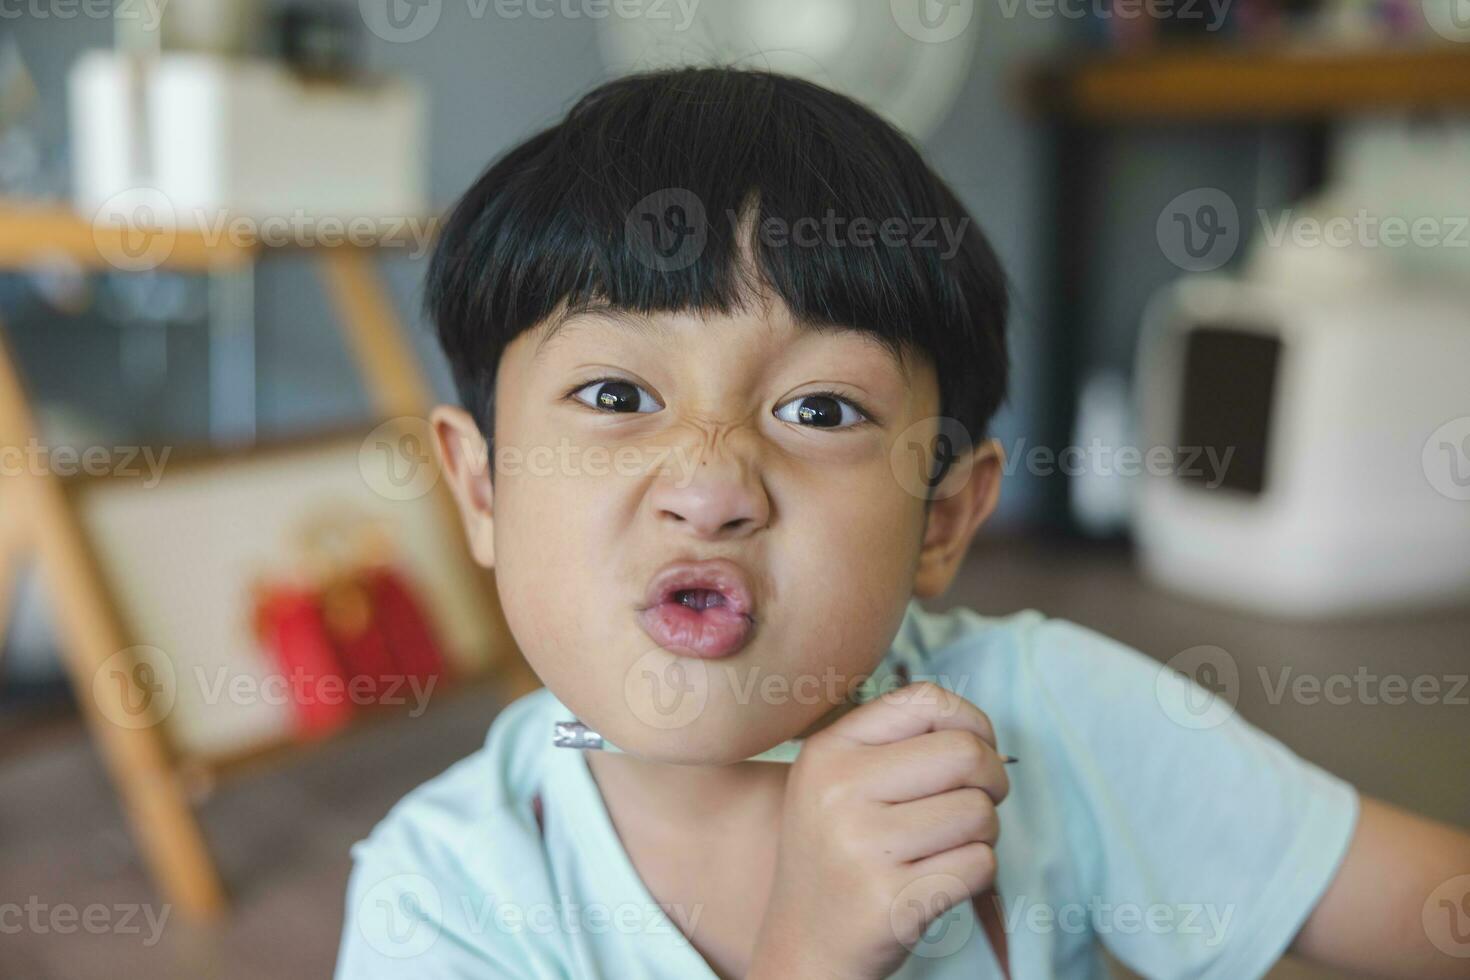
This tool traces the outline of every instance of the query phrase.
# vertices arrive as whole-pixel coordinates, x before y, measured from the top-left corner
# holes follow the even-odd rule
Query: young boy
[[[338,978],[1103,977],[1098,942],[1147,977],[1256,978],[1287,950],[1341,968],[1404,976],[1470,977],[1470,836],[1367,798],[1231,714],[1193,725],[1202,690],[1100,634],[1028,611],[1001,618],[924,611],[917,600],[943,595],[998,494],[1001,454],[982,434],[1005,393],[1007,292],[999,262],[960,202],[897,131],[853,101],[802,81],[763,73],[705,68],[618,79],[585,96],[563,121],[507,153],[470,188],[446,224],[429,272],[427,300],[464,404],[433,413],[439,449],[476,560],[494,570],[511,632],[545,686],[496,717],[483,748],[404,798],[354,852]],[[616,750],[553,747],[554,726],[578,719]],[[800,737],[795,764],[745,760]]]

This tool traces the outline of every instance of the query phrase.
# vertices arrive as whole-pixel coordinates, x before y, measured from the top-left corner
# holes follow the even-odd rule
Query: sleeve
[[[1049,767],[1068,812],[1069,841],[1087,887],[1088,918],[1099,940],[1128,967],[1148,977],[1242,978],[1263,976],[1284,953],[1334,876],[1356,827],[1359,802],[1354,786],[1288,750],[1282,743],[1246,722],[1234,709],[1240,681],[1233,658],[1217,647],[1196,647],[1164,665],[1125,645],[1064,620],[1042,620],[1032,625],[1022,661],[1039,723],[1049,728]]]

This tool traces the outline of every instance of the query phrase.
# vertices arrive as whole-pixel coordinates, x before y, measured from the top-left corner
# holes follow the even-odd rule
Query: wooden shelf
[[[1025,102],[1035,110],[1084,122],[1136,121],[1281,120],[1346,115],[1388,110],[1470,109],[1470,45],[1352,51],[1180,47],[1139,55],[1102,57],[1034,67],[1023,80]]]
[[[166,725],[145,715],[138,724],[119,721],[149,711],[153,690],[137,691],[142,679],[119,688],[103,670],[128,679],[136,642],[127,613],[98,552],[96,539],[70,491],[82,485],[46,466],[22,467],[17,475],[0,480],[0,614],[7,608],[21,567],[35,562],[45,583],[76,700],[108,766],[142,854],[165,897],[182,914],[202,922],[225,914],[229,900],[189,794],[202,792],[224,775],[269,765],[321,743],[282,740],[236,757],[182,757]],[[23,269],[34,263],[67,259],[86,269],[210,271],[248,265],[270,250],[298,247],[266,225],[244,222],[244,233],[215,234],[213,220],[230,220],[229,214],[183,214],[184,221],[152,224],[146,209],[113,224],[93,220],[64,205],[0,198],[0,270]],[[405,224],[374,238],[368,235],[338,246],[317,235],[299,243],[310,250],[337,323],[367,385],[377,418],[424,417],[435,400],[368,248],[400,243]],[[20,374],[0,322],[0,445],[44,445]],[[506,694],[522,693],[534,686],[534,675],[513,655],[486,668],[504,679]],[[442,481],[434,489],[448,526],[458,527],[458,517]],[[493,586],[485,581],[485,599],[504,630]],[[359,721],[363,727],[386,715],[365,711]],[[514,643],[505,629],[508,654]]]
[[[137,268],[164,265],[173,270],[196,272],[233,268],[255,261],[261,251],[307,247],[331,249],[412,247],[421,244],[414,239],[415,233],[434,235],[440,219],[433,214],[381,221],[381,228],[373,228],[370,219],[347,221],[326,217],[316,221],[301,219],[334,243],[273,245],[288,232],[281,222],[292,220],[290,216],[252,220],[248,216],[219,212],[184,212],[173,225],[143,226],[124,221],[116,223],[94,222],[64,204],[0,197],[0,268],[11,269],[64,257],[88,270],[128,269],[131,259],[145,259]],[[352,228],[350,245],[347,241],[346,228]]]

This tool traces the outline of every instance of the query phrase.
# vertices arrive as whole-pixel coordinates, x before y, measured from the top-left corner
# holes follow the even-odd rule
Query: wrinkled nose
[[[681,526],[701,539],[715,540],[744,537],[766,526],[769,519],[769,500],[760,480],[747,470],[732,465],[718,466],[697,466],[694,474],[682,482],[676,477],[662,482],[653,490],[651,502],[658,520]]]

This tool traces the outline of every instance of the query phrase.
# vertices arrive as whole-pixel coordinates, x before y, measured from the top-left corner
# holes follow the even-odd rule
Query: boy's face
[[[466,412],[442,406],[433,417],[442,454],[477,560],[493,568],[508,625],[534,671],[581,720],[626,750],[656,761],[713,764],[738,761],[810,729],[840,706],[888,649],[911,595],[938,595],[948,584],[978,524],[994,506],[999,468],[991,444],[954,465],[928,515],[910,470],[915,446],[929,447],[939,429],[939,395],[933,366],[915,357],[904,365],[864,333],[803,328],[777,300],[769,310],[731,315],[589,313],[541,324],[509,344],[497,371],[494,489],[486,478],[485,446]],[[674,562],[729,561],[703,583],[722,594],[659,594],[656,578]]]

